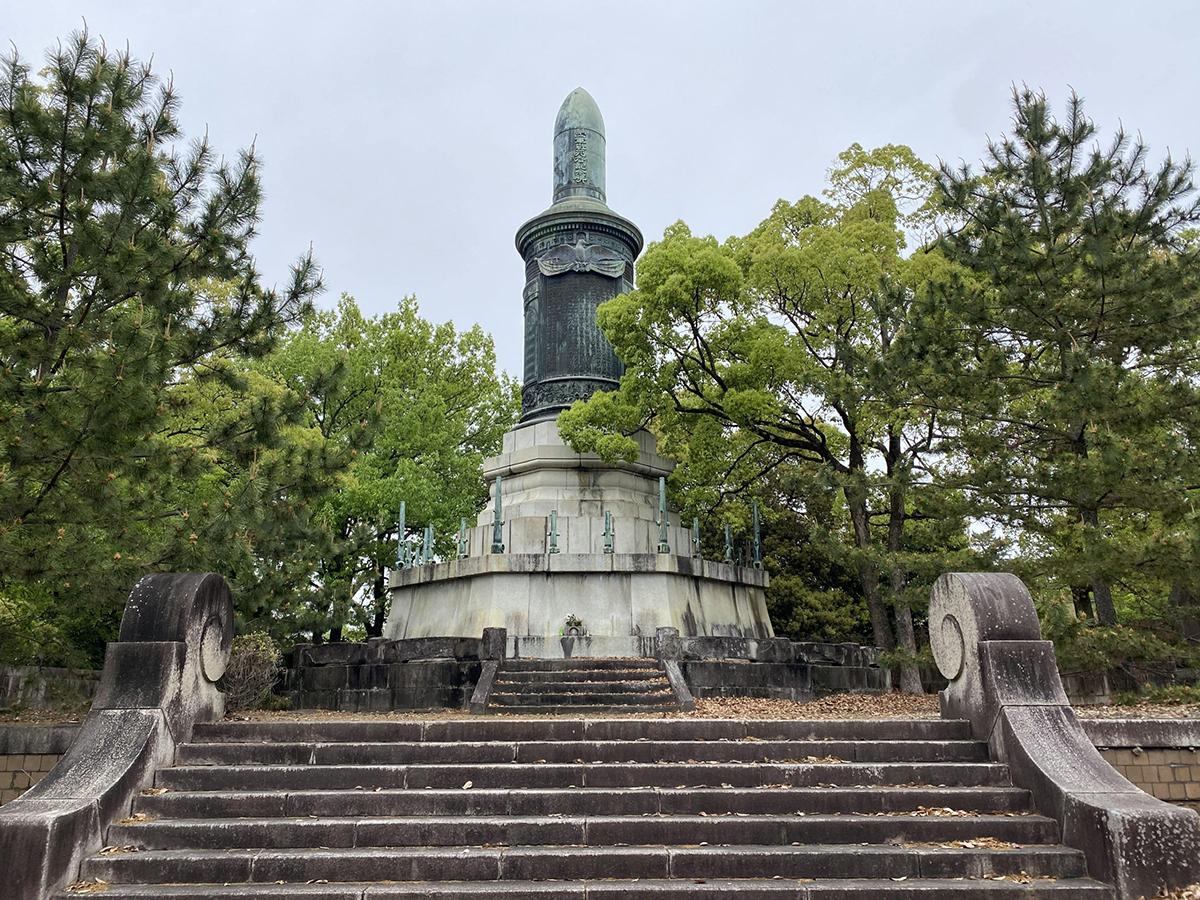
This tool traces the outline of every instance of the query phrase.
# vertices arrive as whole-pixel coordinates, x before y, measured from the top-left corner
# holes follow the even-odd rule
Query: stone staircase
[[[228,722],[197,726],[191,743],[179,747],[175,765],[158,771],[154,787],[138,795],[132,816],[108,829],[106,850],[84,861],[82,875],[105,899],[185,897],[413,898],[417,897],[600,898],[643,900],[691,897],[794,898],[798,900],[1036,898],[1111,900],[1110,888],[1085,878],[1082,854],[1060,845],[1055,821],[1031,812],[1029,794],[1010,785],[1007,767],[988,760],[986,745],[970,740],[967,723],[954,721],[746,721],[673,718],[476,717],[471,719]]]
[[[579,658],[575,659],[507,659],[501,663],[488,703],[490,711],[520,714],[545,713],[570,714],[615,714],[676,711],[680,708],[665,673],[655,660],[646,658]]]

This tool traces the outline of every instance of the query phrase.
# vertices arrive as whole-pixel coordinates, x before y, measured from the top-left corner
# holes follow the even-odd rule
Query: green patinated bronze
[[[615,533],[613,523],[613,519],[611,511],[605,510],[605,523],[603,535],[604,542],[603,547],[604,553],[609,554],[614,552]]]
[[[658,480],[659,484],[659,515],[657,524],[659,528],[659,540],[657,549],[659,553],[669,553],[670,549],[668,536],[669,520],[669,514],[667,510],[666,498],[665,477],[660,476]]]
[[[759,506],[757,500],[754,500],[752,505],[753,525],[753,566],[758,569],[762,568],[761,528]]]
[[[634,263],[644,242],[637,227],[606,205],[606,139],[603,119],[592,97],[580,87],[565,98],[557,116],[554,132],[554,181],[551,207],[522,225],[516,236],[517,249],[525,262],[526,283],[523,295],[525,334],[524,378],[522,392],[522,422],[551,418],[576,400],[585,399],[596,391],[616,389],[623,367],[596,322],[597,306],[634,286]]]
[[[548,552],[552,554],[559,554],[558,539],[558,525],[557,510],[551,510],[549,517],[549,531]]]
[[[408,549],[406,539],[406,502],[401,500],[399,511],[397,532],[398,530],[396,561],[397,568],[402,569],[409,567]]]
[[[728,564],[733,564],[734,560],[734,549],[732,533],[732,527],[728,524],[724,524],[724,562]]]
[[[503,522],[501,489],[502,477],[498,475],[495,480],[494,487],[494,501],[493,532],[491,550],[492,554],[502,554],[505,550],[503,539]]]

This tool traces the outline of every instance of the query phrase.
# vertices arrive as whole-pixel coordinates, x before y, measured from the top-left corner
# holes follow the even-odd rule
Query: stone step
[[[970,741],[743,741],[654,741],[434,742],[291,743],[275,742],[249,743],[193,743],[180,746],[175,759],[179,765],[298,765],[452,763],[689,762],[809,761],[831,757],[846,761],[873,762],[985,762],[988,758],[986,744]]]
[[[497,674],[497,682],[501,681],[515,683],[537,683],[549,677],[558,682],[572,682],[633,681],[666,678],[662,669],[654,668],[626,669],[561,669],[550,671],[500,669]]]
[[[964,720],[915,719],[823,720],[752,720],[676,718],[607,718],[603,719],[476,717],[459,719],[413,721],[347,719],[229,721],[195,726],[192,739],[199,742],[352,742],[622,740],[738,740],[750,737],[766,740],[968,740],[971,736],[969,724]]]
[[[497,678],[493,686],[493,693],[550,693],[583,695],[588,694],[658,692],[671,691],[669,682],[664,676],[634,681],[562,681],[558,680],[548,681],[520,682]]]
[[[914,878],[901,881],[889,879],[851,879],[809,880],[749,878],[745,879],[651,879],[568,882],[562,881],[416,882],[385,884],[350,883],[322,884],[216,884],[212,883],[145,885],[108,884],[103,891],[105,900],[145,900],[149,898],[305,898],[309,900],[414,900],[418,898],[502,897],[506,900],[686,900],[697,897],[736,898],[743,900],[884,900],[982,900],[1113,900],[1111,888],[1089,879],[1014,881],[967,879],[959,881]],[[77,900],[79,893],[59,894],[57,900]]]
[[[116,883],[274,882],[349,881],[520,881],[618,878],[724,878],[746,876],[761,878],[975,878],[1023,873],[1036,877],[1075,878],[1084,875],[1083,855],[1062,847],[990,849],[844,845],[829,844],[812,846],[666,847],[657,846],[593,847],[563,846],[515,847],[387,847],[200,850],[154,850],[97,855],[85,860],[81,876]]]
[[[476,788],[657,787],[691,786],[732,787],[850,785],[1001,785],[1007,783],[1007,766],[991,763],[917,762],[847,763],[686,763],[504,764],[268,766],[179,766],[158,771],[156,778],[157,787],[180,790],[220,790],[426,788],[458,788],[469,782]]]
[[[661,671],[658,662],[652,658],[638,657],[610,658],[589,658],[553,659],[533,659],[513,658],[505,659],[501,666],[501,672],[543,672],[613,670],[642,670]]]
[[[1048,845],[1057,839],[1057,823],[1039,814],[946,816],[906,815],[857,816],[841,815],[780,816],[620,816],[574,817],[567,816],[328,817],[245,818],[160,820],[112,825],[107,838],[108,845],[158,850],[184,849],[303,848],[578,845],[582,846],[719,844],[724,845],[760,845],[881,843],[899,838],[912,842],[940,843],[988,838],[1024,845]],[[747,873],[709,872],[714,875]]]
[[[495,715],[517,716],[527,719],[535,719],[541,717],[625,716],[655,714],[666,715],[680,711],[677,701],[673,697],[669,700],[633,704],[603,704],[591,702],[579,702],[567,704],[558,704],[537,702],[529,703],[517,702],[500,706],[489,705],[488,712]]]
[[[654,691],[596,692],[587,695],[582,692],[569,692],[565,694],[552,694],[548,692],[523,690],[517,694],[509,694],[505,691],[493,690],[487,702],[489,707],[514,707],[518,706],[561,707],[580,706],[629,707],[652,706],[678,708],[678,701],[669,688],[659,688]]]
[[[904,787],[784,788],[603,789],[595,788],[428,790],[197,792],[170,791],[162,794],[141,794],[135,797],[134,811],[159,819],[296,816],[511,815],[517,816],[572,815],[735,814],[779,815],[832,813],[863,814],[916,810],[920,807],[976,811],[983,813],[1030,812],[1031,804],[1028,791],[1011,787]]]

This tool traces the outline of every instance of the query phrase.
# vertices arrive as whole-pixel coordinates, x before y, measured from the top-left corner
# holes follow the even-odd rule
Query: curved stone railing
[[[0,810],[0,881],[9,900],[40,900],[77,875],[81,859],[99,849],[105,829],[113,821],[129,814],[134,793],[151,785],[156,769],[172,762],[176,745],[189,739],[194,723],[218,720],[224,714],[224,697],[215,687],[228,662],[233,630],[233,608],[229,587],[219,575],[186,573],[147,575],[136,584],[126,604],[117,641],[109,643],[97,696],[71,747],[42,781]]]
[[[950,685],[940,694],[942,717],[969,719],[974,736],[989,743],[994,758],[1008,764],[1015,785],[1029,789],[1039,810],[1059,821],[1063,842],[1084,852],[1091,876],[1114,885],[1123,900],[1153,896],[1161,886],[1178,887],[1200,880],[1200,816],[1194,811],[1155,800],[1123,777],[1103,759],[1082,730],[1062,688],[1052,643],[1043,640],[1032,598],[1020,579],[1010,574],[953,574],[942,575],[933,587],[929,612],[929,630],[934,659]]]

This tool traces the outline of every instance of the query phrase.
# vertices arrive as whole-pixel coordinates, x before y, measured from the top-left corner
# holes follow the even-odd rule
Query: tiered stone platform
[[[132,816],[108,829],[107,850],[83,861],[82,876],[105,881],[104,898],[213,897],[413,898],[417,897],[600,898],[768,897],[773,898],[1112,898],[1111,889],[1086,877],[1083,854],[1060,845],[1056,821],[1034,813],[1029,792],[1012,787],[1007,767],[992,761],[965,721],[752,721],[633,718],[488,718],[465,720],[227,722],[197,726],[191,741],[179,747],[174,765],[158,771],[152,788],[136,796]]]

